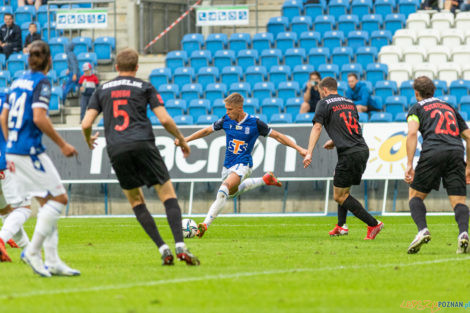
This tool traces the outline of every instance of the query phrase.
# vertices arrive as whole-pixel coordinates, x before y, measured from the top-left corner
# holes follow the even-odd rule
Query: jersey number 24
[[[19,98],[17,98],[17,94],[16,93],[12,93],[9,98],[9,102],[11,106],[8,118],[8,125],[9,129],[15,129],[17,130],[21,128],[23,122],[23,118],[25,109],[25,104],[27,96],[26,92],[23,92]]]

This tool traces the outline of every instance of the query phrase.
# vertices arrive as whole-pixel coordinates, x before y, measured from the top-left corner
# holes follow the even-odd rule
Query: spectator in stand
[[[461,11],[470,11],[470,0],[464,0],[461,5],[460,8]]]
[[[67,80],[63,86],[63,91],[62,100],[65,105],[65,100],[70,91],[75,90],[78,82],[79,74],[79,67],[77,57],[73,51],[74,45],[71,41],[66,47],[66,51],[68,67],[67,70],[66,75],[68,75]]]
[[[304,101],[301,106],[299,114],[300,113],[316,112],[315,111],[317,103],[321,98],[319,92],[318,85],[321,80],[321,76],[319,72],[315,71],[310,73],[309,80],[306,85],[304,96]]]
[[[421,4],[421,9],[424,10],[440,10],[439,5],[439,1],[437,0],[424,0]]]
[[[348,87],[346,91],[346,97],[354,101],[356,105],[358,112],[366,112],[371,111],[376,109],[372,103],[371,94],[367,86],[364,82],[360,82],[356,74],[354,73],[349,73],[347,77],[348,81]]]
[[[92,66],[89,62],[85,62],[82,67],[82,71],[85,73],[80,77],[79,83],[81,96],[80,99],[80,120],[82,121],[87,109],[89,101],[93,93],[99,85],[99,81],[96,75],[92,71]]]
[[[37,25],[34,23],[30,23],[29,28],[29,33],[26,37],[23,50],[23,53],[28,54],[29,52],[29,46],[33,41],[37,40],[41,40],[41,36],[37,31]]]
[[[30,5],[34,5],[36,10],[38,10],[40,6],[46,4],[47,2],[47,0],[18,0],[18,4],[19,8],[21,6]]]
[[[444,10],[450,11],[450,12],[455,14],[456,12],[456,10],[458,10],[464,1],[462,0],[445,0],[444,5]]]
[[[0,28],[0,53],[4,53],[7,59],[12,53],[21,52],[22,48],[22,39],[21,30],[19,26],[14,23],[13,15],[9,13],[4,13],[4,24]]]

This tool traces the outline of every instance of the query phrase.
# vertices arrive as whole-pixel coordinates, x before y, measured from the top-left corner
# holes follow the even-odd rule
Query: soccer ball
[[[190,219],[184,219],[182,220],[182,224],[183,236],[186,238],[191,238],[195,236],[197,232],[198,228],[196,223],[194,220]]]

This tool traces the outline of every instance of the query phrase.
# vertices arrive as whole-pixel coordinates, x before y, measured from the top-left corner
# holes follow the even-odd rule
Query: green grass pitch
[[[332,217],[239,218],[218,218],[203,239],[187,239],[188,246],[201,260],[201,267],[190,267],[178,261],[174,267],[163,267],[157,250],[134,218],[86,219],[61,219],[59,225],[61,258],[70,265],[82,271],[82,276],[69,278],[61,277],[41,278],[33,274],[30,268],[19,261],[20,251],[8,248],[14,263],[0,263],[0,312],[116,313],[173,312],[349,312],[431,312],[431,309],[403,308],[403,301],[421,300],[470,302],[470,255],[456,255],[457,228],[453,217],[428,217],[432,240],[416,255],[406,255],[406,248],[416,234],[416,228],[410,217],[381,217],[386,226],[374,241],[363,241],[367,228],[353,216],[348,218],[349,236],[331,239],[327,233],[337,220]],[[172,248],[170,231],[165,219],[157,219],[160,230]],[[453,309],[443,308],[438,312],[470,312],[470,309]],[[26,231],[31,235],[35,220],[26,223]]]

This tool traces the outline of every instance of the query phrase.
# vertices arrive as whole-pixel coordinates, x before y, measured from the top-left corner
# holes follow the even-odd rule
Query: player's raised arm
[[[303,162],[304,164],[304,168],[308,167],[311,163],[312,159],[313,151],[317,143],[321,133],[322,129],[322,125],[316,122],[312,128],[309,139],[309,142],[306,155]]]
[[[408,118],[408,133],[406,142],[407,160],[407,167],[405,173],[405,182],[410,183],[413,181],[414,176],[413,161],[416,150],[418,138],[419,122],[419,118],[415,115],[410,115]]]
[[[269,133],[269,137],[273,138],[282,144],[290,147],[296,150],[302,157],[306,157],[307,150],[301,147],[285,135],[277,131],[273,130]]]

